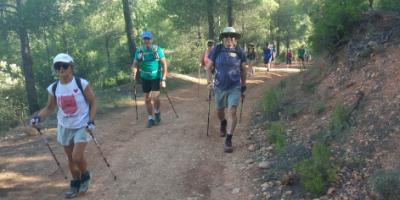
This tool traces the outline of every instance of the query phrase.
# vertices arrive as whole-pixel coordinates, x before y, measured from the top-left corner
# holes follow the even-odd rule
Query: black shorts
[[[305,60],[304,57],[299,56],[298,58],[303,61]]]
[[[160,79],[156,79],[150,80],[142,79],[142,88],[144,93],[149,93],[151,91],[160,91]]]

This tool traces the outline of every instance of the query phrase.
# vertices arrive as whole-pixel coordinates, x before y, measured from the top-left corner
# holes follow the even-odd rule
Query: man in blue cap
[[[142,88],[145,95],[145,103],[148,113],[148,117],[147,128],[149,128],[156,124],[160,123],[161,120],[160,115],[160,102],[159,98],[160,94],[160,87],[164,88],[166,87],[167,65],[163,49],[153,44],[153,37],[151,32],[143,32],[141,36],[143,40],[143,45],[137,48],[134,57],[134,61],[132,65],[132,76],[136,81],[136,75],[139,67],[140,73],[140,77],[142,80]]]

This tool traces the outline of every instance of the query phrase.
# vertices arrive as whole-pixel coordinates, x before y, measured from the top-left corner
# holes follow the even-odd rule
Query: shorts
[[[222,90],[216,87],[214,89],[215,97],[216,109],[220,109],[233,107],[237,107],[239,103],[239,100],[241,96],[241,87],[239,86],[226,90]]]
[[[144,93],[149,93],[151,91],[160,91],[160,79],[158,78],[159,79],[154,79],[150,80],[142,79],[142,89]]]
[[[267,64],[271,62],[272,60],[272,56],[266,59],[264,59],[264,64]]]
[[[57,129],[57,142],[62,145],[65,146],[69,146],[69,145],[83,142],[87,142],[91,141],[91,136],[86,132],[85,128],[72,129],[66,128],[58,124]]]
[[[298,58],[303,61],[305,60],[304,57],[299,56]]]

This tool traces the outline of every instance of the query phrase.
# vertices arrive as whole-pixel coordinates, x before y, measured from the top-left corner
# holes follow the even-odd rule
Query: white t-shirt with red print
[[[89,105],[86,101],[84,96],[76,83],[75,76],[69,83],[65,84],[61,84],[61,82],[58,82],[55,94],[57,101],[58,110],[57,114],[58,124],[66,128],[74,129],[83,128],[89,120]],[[81,78],[82,89],[85,90],[88,84],[89,84],[87,80]],[[47,89],[50,94],[54,96],[52,89],[54,83],[52,83]]]

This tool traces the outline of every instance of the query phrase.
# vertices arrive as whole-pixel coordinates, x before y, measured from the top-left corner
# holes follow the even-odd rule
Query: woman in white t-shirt
[[[79,193],[83,193],[87,191],[90,183],[91,178],[90,173],[87,169],[87,163],[84,154],[87,143],[91,138],[86,131],[94,132],[95,126],[94,122],[96,115],[96,107],[95,96],[87,80],[78,77],[74,77],[73,72],[74,64],[73,59],[69,54],[60,53],[53,59],[53,67],[59,78],[59,80],[53,83],[47,88],[48,92],[48,103],[31,121],[33,127],[54,111],[56,107],[58,108],[57,117],[58,122],[57,131],[57,141],[63,146],[69,162],[69,167],[73,180],[71,180],[69,189],[65,194],[66,198],[75,198]]]

